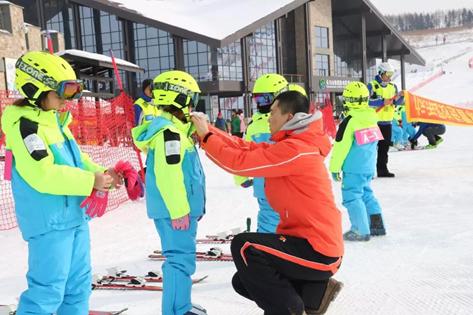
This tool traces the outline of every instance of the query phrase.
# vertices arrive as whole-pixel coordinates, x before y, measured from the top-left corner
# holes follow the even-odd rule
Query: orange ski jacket
[[[293,236],[307,239],[315,250],[329,257],[341,257],[344,251],[342,235],[341,214],[335,205],[331,182],[324,161],[331,148],[331,143],[323,131],[322,122],[320,111],[312,115],[299,113],[270,139],[276,143],[260,143],[248,142],[236,137],[232,137],[211,126],[210,132],[204,139],[202,146],[211,160],[227,171],[236,175],[256,177],[265,177],[265,190],[268,201],[272,208],[280,214],[280,221],[276,233]]]

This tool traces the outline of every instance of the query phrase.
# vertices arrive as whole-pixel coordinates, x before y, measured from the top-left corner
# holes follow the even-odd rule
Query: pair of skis
[[[162,283],[163,281],[162,275],[158,272],[152,271],[143,276],[136,276],[127,274],[125,270],[117,271],[116,268],[108,269],[108,275],[104,276],[100,276],[94,275],[94,280],[92,286],[92,290],[133,290],[156,291],[163,291],[163,287],[160,285],[155,285],[155,283]],[[205,280],[209,276],[205,276],[193,279],[193,283],[199,283]]]
[[[99,311],[91,310],[89,311],[89,315],[115,315],[124,314],[128,309],[129,308],[125,308],[119,311]]]
[[[231,243],[231,242],[236,235],[243,232],[249,232],[251,231],[251,219],[249,216],[246,220],[246,230],[244,231],[240,228],[235,228],[225,231],[212,235],[206,235],[205,238],[197,239],[196,242],[198,244],[226,244]]]
[[[233,261],[233,258],[231,254],[224,254],[220,248],[212,248],[208,251],[197,251],[196,254],[196,260],[199,261],[221,261],[219,262]],[[153,253],[148,256],[150,259],[160,261],[164,261],[166,258],[160,250],[155,250]]]
[[[390,153],[393,152],[399,152],[412,151],[425,150],[432,149],[432,148],[422,145],[415,146],[413,150],[410,145],[407,145],[402,148],[403,147],[393,147],[394,149],[389,151]]]
[[[124,314],[128,309],[129,308],[124,308],[124,309],[117,311],[102,311],[90,310],[88,315],[115,315]],[[0,305],[0,315],[15,315],[16,313],[16,305]]]

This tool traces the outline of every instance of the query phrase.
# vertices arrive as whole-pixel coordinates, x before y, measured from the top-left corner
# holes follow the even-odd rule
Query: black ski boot
[[[377,214],[373,215],[370,215],[370,235],[373,236],[381,236],[386,235],[386,231],[384,226],[383,221],[381,214]]]

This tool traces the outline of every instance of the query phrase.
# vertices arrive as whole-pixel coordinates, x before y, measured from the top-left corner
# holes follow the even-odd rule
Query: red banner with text
[[[405,91],[404,90],[405,98],[407,120],[413,122],[423,122],[445,124],[450,125],[469,126],[473,126],[473,110],[465,108],[449,105],[423,97],[418,96]]]

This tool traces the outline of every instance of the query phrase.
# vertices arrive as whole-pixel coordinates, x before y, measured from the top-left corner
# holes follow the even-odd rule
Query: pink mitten
[[[123,177],[125,181],[125,185],[128,195],[131,200],[136,200],[140,197],[144,197],[144,185],[142,180],[135,168],[127,161],[118,161],[114,168],[115,172],[119,174]]]
[[[108,200],[108,192],[99,191],[93,188],[91,195],[84,200],[80,205],[81,209],[82,208],[86,207],[86,213],[89,217],[94,218],[95,216],[100,217],[104,214],[107,206]]]
[[[172,225],[172,228],[175,230],[188,230],[190,225],[189,215],[188,214],[184,216],[176,219],[174,219],[171,221]]]

